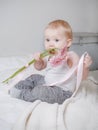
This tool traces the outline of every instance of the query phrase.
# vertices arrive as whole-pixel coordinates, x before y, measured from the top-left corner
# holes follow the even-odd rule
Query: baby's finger
[[[85,57],[84,61],[85,67],[89,67],[92,63],[92,58],[87,54]]]

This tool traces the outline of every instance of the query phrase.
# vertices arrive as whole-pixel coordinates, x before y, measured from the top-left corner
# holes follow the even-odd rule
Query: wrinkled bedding
[[[42,102],[38,100],[33,103],[27,102],[17,99],[11,97],[4,91],[0,91],[0,130],[37,130],[35,129],[42,130],[67,130],[84,130],[82,129],[89,130],[97,130],[98,128],[98,84],[95,83],[91,80],[87,80],[83,82],[82,81],[81,86],[76,96],[65,101],[62,105],[58,105],[57,103],[53,104],[49,104],[45,102]]]
[[[47,102],[42,102],[39,100],[35,101],[34,103],[28,102],[10,97],[7,92],[13,85],[12,83],[6,84],[4,84],[0,83],[0,130],[98,130],[98,70],[94,71],[91,71],[87,80],[82,82],[80,87],[76,96],[69,99],[64,102],[63,104],[59,105],[57,103],[53,104],[45,103]],[[18,65],[17,63],[18,67],[16,65],[12,68],[4,68],[0,70],[0,82],[6,78],[18,68],[20,68],[19,63]],[[31,74],[32,73],[31,69],[32,67],[26,72],[25,73],[24,78]],[[28,61],[23,61],[24,64]],[[33,73],[37,73],[34,70]]]
[[[84,130],[82,129],[89,130],[97,130],[98,128],[98,124],[97,126],[98,120],[98,115],[97,117],[98,111],[98,91],[97,87],[92,81],[88,80],[81,84],[81,90],[79,90],[78,94],[75,98],[71,98],[67,100],[61,105],[56,104],[56,103],[52,105],[44,102],[38,101],[37,101],[27,107],[24,112],[20,118],[16,123],[14,127],[14,130],[20,129],[21,130],[26,130],[24,129],[30,130],[35,129],[48,130],[52,129],[50,130]],[[85,87],[85,88],[83,87],[84,85]],[[92,88],[93,87],[95,88]]]

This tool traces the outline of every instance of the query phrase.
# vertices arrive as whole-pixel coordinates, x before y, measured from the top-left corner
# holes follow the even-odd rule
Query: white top
[[[49,85],[61,80],[65,78],[63,77],[66,77],[66,72],[67,74],[70,69],[67,64],[66,62],[61,62],[63,63],[59,65],[54,67],[52,66],[51,66],[50,62],[48,62],[46,70],[45,79],[46,84]],[[63,90],[68,91],[74,92],[76,84],[76,77],[75,72],[66,82],[62,83],[61,83],[55,86],[61,87]]]

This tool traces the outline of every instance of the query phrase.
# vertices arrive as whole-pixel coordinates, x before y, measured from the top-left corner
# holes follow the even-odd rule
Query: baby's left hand
[[[84,59],[84,64],[86,68],[90,68],[89,67],[92,63],[92,59],[90,55],[87,53]]]

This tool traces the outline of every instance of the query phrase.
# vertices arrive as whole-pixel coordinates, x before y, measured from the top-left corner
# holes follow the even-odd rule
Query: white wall
[[[36,51],[42,50],[43,48],[43,32],[45,27],[51,20],[58,19],[63,19],[68,21],[72,27],[73,31],[76,32],[98,32],[98,26],[97,28],[98,19],[98,15],[96,15],[98,11],[98,0],[0,0],[0,56],[20,55],[30,54]]]

